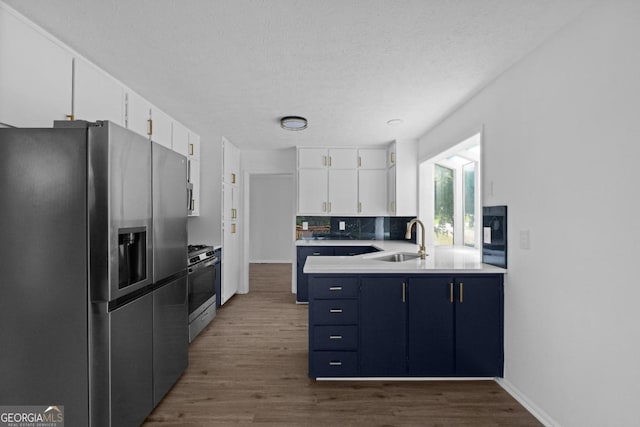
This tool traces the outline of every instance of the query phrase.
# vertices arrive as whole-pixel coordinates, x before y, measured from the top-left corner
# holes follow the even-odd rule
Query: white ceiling
[[[224,135],[242,149],[267,149],[306,145],[378,145],[397,138],[418,138],[451,111],[582,12],[593,0],[214,0],[4,0],[8,4],[204,137]],[[310,121],[306,131],[289,132],[279,128],[278,119],[286,115],[303,115]],[[385,122],[396,117],[405,120],[403,125],[391,128]]]

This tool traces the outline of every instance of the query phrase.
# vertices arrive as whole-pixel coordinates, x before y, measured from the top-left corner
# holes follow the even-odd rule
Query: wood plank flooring
[[[250,294],[236,295],[220,309],[212,324],[191,344],[189,367],[180,380],[147,419],[144,426],[374,426],[537,426],[542,425],[498,385],[492,381],[439,381],[417,382],[367,381],[317,382],[307,377],[307,305],[295,305],[295,297],[290,291],[291,264],[252,264],[250,271]]]

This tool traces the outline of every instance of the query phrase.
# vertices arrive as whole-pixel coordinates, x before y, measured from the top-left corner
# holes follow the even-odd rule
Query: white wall
[[[640,394],[640,289],[634,270],[640,259],[640,196],[634,171],[640,155],[640,108],[640,2],[629,0],[602,1],[486,88],[420,140],[420,159],[426,159],[458,141],[469,130],[484,124],[483,166],[484,204],[506,204],[509,208],[509,269],[505,286],[505,386],[520,395],[550,423],[565,426],[638,426]],[[519,231],[531,230],[531,250],[519,249]],[[488,190],[493,182],[493,195]]]
[[[250,231],[249,242],[250,262],[279,262],[290,263],[293,248],[294,230],[295,188],[293,175],[266,175],[252,174],[250,180]]]

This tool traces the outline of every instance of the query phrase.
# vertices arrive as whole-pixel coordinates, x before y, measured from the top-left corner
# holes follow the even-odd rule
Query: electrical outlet
[[[346,229],[346,225],[345,221],[339,221],[339,229],[340,231],[344,231]]]
[[[309,226],[308,222],[304,221],[303,223],[302,221],[302,230],[308,230]]]

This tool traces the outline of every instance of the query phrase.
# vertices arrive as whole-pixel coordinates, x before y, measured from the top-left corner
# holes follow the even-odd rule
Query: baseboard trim
[[[533,402],[509,381],[503,378],[496,378],[496,382],[508,393],[515,399],[537,419],[546,427],[562,427],[543,410]]]

